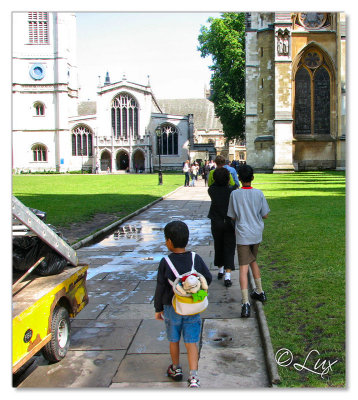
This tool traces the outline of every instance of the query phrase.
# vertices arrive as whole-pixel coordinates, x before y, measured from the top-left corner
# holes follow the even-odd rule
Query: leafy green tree
[[[209,18],[210,27],[202,26],[198,38],[200,45],[197,49],[201,52],[201,57],[211,56],[214,64],[209,67],[213,72],[210,81],[212,92],[211,100],[214,104],[216,113],[222,122],[225,136],[228,140],[244,138],[245,126],[245,13],[223,13],[220,18]]]

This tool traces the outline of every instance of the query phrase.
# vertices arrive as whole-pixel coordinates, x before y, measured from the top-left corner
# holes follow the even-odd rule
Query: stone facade
[[[273,13],[246,13],[246,130],[247,162],[259,170],[270,172],[288,172],[296,170],[307,170],[345,168],[345,137],[346,133],[345,88],[345,15],[341,13],[310,13],[277,12]]]

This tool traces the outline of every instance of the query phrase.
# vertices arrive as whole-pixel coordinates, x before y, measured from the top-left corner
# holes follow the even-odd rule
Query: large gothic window
[[[309,135],[330,134],[330,111],[331,93],[330,95],[331,79],[327,67],[324,62],[323,56],[317,51],[313,50],[309,50],[302,58],[295,76],[295,110],[294,114],[295,134],[298,135],[304,134]]]
[[[174,126],[167,124],[161,126],[161,135],[157,137],[157,154],[166,155],[178,155],[178,131]]]
[[[111,110],[111,119],[112,133],[115,138],[123,137],[128,140],[129,134],[132,138],[133,136],[138,137],[139,133],[139,108],[137,103],[134,98],[130,95],[126,93],[121,93],[112,101]]]
[[[72,132],[72,156],[93,156],[93,141],[92,134],[89,128],[81,125],[76,127]]]

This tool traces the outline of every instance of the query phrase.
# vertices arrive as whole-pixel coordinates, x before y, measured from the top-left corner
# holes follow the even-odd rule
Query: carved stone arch
[[[332,81],[336,80],[335,70],[335,66],[329,54],[316,42],[311,42],[301,50],[296,56],[292,63],[292,81],[294,81],[298,69],[301,65],[302,60],[307,53],[312,50],[316,50],[322,55],[323,61],[322,65],[325,64],[331,77]]]
[[[145,171],[145,153],[142,148],[137,148],[133,151],[132,158],[132,165],[135,172],[141,172]]]
[[[111,153],[110,149],[105,148],[100,151],[100,170],[103,171],[112,171],[112,160]]]
[[[128,150],[122,147],[123,148],[119,148],[116,153],[116,170],[127,170],[129,166],[129,154]]]
[[[129,92],[130,91],[125,90],[121,90],[115,94],[112,98],[111,101],[111,106],[113,103],[113,101],[117,100],[115,99],[123,95],[126,95],[133,98],[139,107],[139,102],[137,98],[134,94]]]

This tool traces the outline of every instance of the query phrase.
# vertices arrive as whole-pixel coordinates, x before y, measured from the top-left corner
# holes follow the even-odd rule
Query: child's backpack
[[[203,312],[208,306],[207,290],[208,286],[204,276],[195,270],[194,265],[195,253],[192,251],[192,266],[191,271],[181,275],[180,276],[168,256],[164,257],[176,278],[174,282],[168,279],[173,288],[174,294],[172,301],[173,308],[177,314],[184,315],[194,315]],[[199,287],[196,285],[190,284],[189,292],[184,291],[185,281],[189,277],[197,277],[199,283],[200,283]]]

